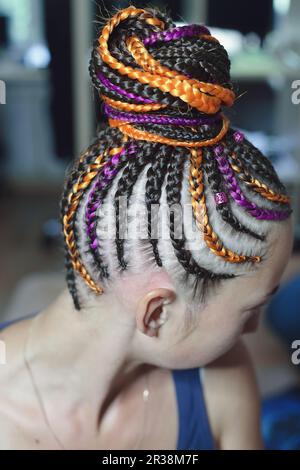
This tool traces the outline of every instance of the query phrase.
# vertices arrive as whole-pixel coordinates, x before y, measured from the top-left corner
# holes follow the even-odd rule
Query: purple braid
[[[99,175],[91,190],[89,195],[85,213],[86,228],[86,232],[89,240],[90,248],[95,252],[98,246],[98,242],[95,227],[96,229],[96,217],[97,209],[101,206],[101,201],[96,199],[95,197],[98,190],[103,190],[108,184],[111,180],[118,172],[118,166],[120,162],[120,158],[125,154],[129,156],[134,155],[136,151],[136,147],[132,142],[129,146],[125,147],[119,152],[111,157],[105,164],[102,171]]]
[[[180,27],[175,27],[167,31],[163,32],[154,33],[148,37],[143,40],[143,44],[152,46],[157,42],[161,41],[166,42],[179,39],[185,37],[192,37],[201,35],[205,34],[206,35],[210,35],[210,31],[203,25],[194,24]]]
[[[146,114],[139,114],[123,112],[117,110],[106,104],[104,106],[104,111],[106,115],[114,119],[123,120],[133,123],[137,123],[141,124],[145,123],[168,124],[180,125],[185,126],[196,126],[204,124],[210,124],[222,119],[219,113],[215,115],[211,116],[205,116],[197,118],[192,119],[179,117],[167,116],[168,115],[163,116]]]
[[[237,204],[245,208],[250,214],[252,216],[260,220],[283,220],[289,217],[291,211],[279,211],[259,208],[257,205],[249,201],[244,195],[241,189],[238,184],[233,171],[224,152],[224,148],[221,144],[214,147],[214,151],[220,172],[222,173],[229,189],[231,195]]]
[[[103,85],[112,90],[115,91],[121,95],[126,97],[126,98],[145,103],[155,103],[155,101],[145,98],[144,98],[133,93],[128,92],[125,90],[114,84],[108,79],[100,72],[99,73],[98,71],[97,76],[102,83]]]

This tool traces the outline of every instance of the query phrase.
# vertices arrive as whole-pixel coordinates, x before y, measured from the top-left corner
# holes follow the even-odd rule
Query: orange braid
[[[111,98],[104,96],[106,95],[101,95],[100,97],[104,102],[117,109],[128,111],[141,112],[145,112],[158,110],[166,107],[168,105],[164,104],[157,103],[149,104],[135,104],[127,103],[111,99]]]
[[[109,151],[97,156],[93,163],[89,165],[85,172],[81,172],[76,182],[73,186],[68,196],[68,201],[69,205],[67,214],[63,218],[64,235],[71,259],[74,270],[78,271],[81,276],[89,287],[98,294],[103,294],[103,289],[96,284],[84,266],[80,259],[80,255],[77,247],[76,246],[74,232],[71,222],[75,215],[82,197],[87,188],[89,187],[94,178],[98,175],[101,168],[105,165],[104,158],[107,154],[111,156],[121,151],[122,147],[118,148],[114,148]],[[80,160],[82,161],[87,154],[87,152],[82,155]]]
[[[232,263],[255,262],[260,262],[261,258],[257,256],[248,256],[240,255],[226,248],[219,240],[216,234],[209,223],[206,205],[203,181],[203,173],[201,169],[202,159],[202,151],[193,149],[191,151],[191,162],[189,183],[190,185],[190,191],[192,198],[192,206],[194,211],[194,215],[199,229],[203,231],[205,241],[209,249],[216,255],[220,256],[225,260]]]
[[[248,171],[244,167],[240,161],[237,158],[236,154],[232,152],[231,156],[236,162],[236,164],[231,164],[232,169],[239,174],[239,178],[244,181],[246,185],[251,187],[263,197],[269,200],[274,202],[278,202],[286,204],[290,204],[290,197],[286,195],[276,193],[265,184],[256,178],[252,177]]]
[[[126,46],[138,65],[140,65],[145,71],[149,72],[170,78],[174,78],[175,77],[182,80],[190,80],[190,82],[195,82],[196,84],[197,80],[190,79],[185,75],[178,72],[172,70],[165,66],[161,65],[159,61],[155,60],[147,50],[141,41],[137,37],[133,36],[128,38],[126,42]]]
[[[199,37],[202,39],[206,39],[206,40],[214,42],[219,43],[218,39],[213,36],[206,34],[201,34]]]
[[[198,87],[201,92],[209,94],[213,96],[205,96],[208,101],[215,97],[214,101],[220,105],[222,103],[229,106],[233,104],[234,97],[234,93],[230,90],[219,85],[202,82],[190,78],[185,75],[172,70],[167,67],[162,65],[151,56],[139,38],[133,36],[127,39],[126,44],[133,57],[137,63],[139,65],[146,71],[159,76],[164,76],[168,78],[176,78],[176,80],[180,80],[185,82],[186,86],[190,85],[192,87]]]
[[[124,134],[128,136],[137,140],[143,140],[160,143],[173,146],[177,146],[189,148],[196,148],[206,146],[213,145],[220,141],[224,136],[227,132],[229,127],[229,122],[227,118],[223,116],[223,125],[221,130],[217,136],[211,139],[206,140],[197,142],[179,141],[159,135],[137,129],[135,127],[125,123],[122,121],[113,119],[109,119],[109,123],[110,127],[117,127]]]
[[[118,13],[107,23],[103,29],[100,37],[98,41],[99,45],[98,50],[103,62],[107,64],[113,69],[118,71],[121,75],[125,75],[132,79],[137,80],[143,84],[147,84],[154,88],[158,88],[163,92],[179,98],[193,107],[208,114],[213,114],[219,111],[221,104],[230,106],[234,103],[235,94],[230,90],[222,87],[216,84],[202,82],[174,73],[170,70],[167,72],[173,76],[167,80],[157,72],[157,68],[161,67],[148,53],[141,42],[137,38],[133,38],[134,44],[133,51],[137,51],[136,54],[137,61],[143,50],[142,57],[147,57],[154,68],[154,73],[146,71],[142,71],[129,66],[125,66],[111,55],[108,48],[108,43],[109,37],[114,28],[122,21],[130,16],[135,16],[146,11],[130,7]],[[161,22],[153,17],[153,21],[157,21],[157,26],[162,28]],[[129,39],[129,44],[132,45]]]

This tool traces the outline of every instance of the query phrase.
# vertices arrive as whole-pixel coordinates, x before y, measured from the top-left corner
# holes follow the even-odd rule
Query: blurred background
[[[96,0],[0,0],[0,218],[1,222],[0,321],[19,317],[39,310],[52,301],[64,285],[63,252],[58,221],[60,192],[66,167],[89,143],[94,134],[99,116],[99,104],[89,80],[88,65],[91,45],[96,34],[97,22],[117,8],[125,7],[132,2]],[[292,196],[295,216],[295,249],[282,283],[283,287],[267,310],[266,320],[257,334],[248,340],[257,368],[259,381],[263,396],[274,395],[299,384],[300,368],[291,362],[291,348],[286,331],[292,328],[295,339],[300,339],[300,285],[297,280],[300,272],[299,239],[300,233],[300,105],[291,96],[300,86],[300,2],[296,0],[227,0],[223,2],[216,0],[152,0],[151,4],[168,10],[177,23],[206,23],[228,51],[232,62],[232,77],[238,88],[240,96],[230,114],[233,125],[244,130],[256,146],[269,156]],[[145,6],[147,2],[135,0],[135,6]],[[289,315],[293,315],[293,323],[285,324]]]

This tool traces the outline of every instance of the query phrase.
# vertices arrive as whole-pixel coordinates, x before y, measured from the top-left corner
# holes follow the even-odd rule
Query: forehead
[[[236,278],[224,285],[224,295],[228,301],[233,301],[241,305],[251,302],[255,302],[271,291],[280,281],[281,277],[290,257],[293,241],[293,230],[292,223],[289,221],[278,226],[268,237],[268,242],[267,252],[265,258],[257,268],[244,275]]]
[[[293,227],[291,221],[288,222],[278,226],[279,227],[270,234],[266,259],[262,262],[262,266],[257,272],[257,276],[254,276],[257,287],[259,289],[258,284],[269,291],[279,283],[284,270],[289,260],[293,243]],[[251,277],[248,282],[252,282]]]

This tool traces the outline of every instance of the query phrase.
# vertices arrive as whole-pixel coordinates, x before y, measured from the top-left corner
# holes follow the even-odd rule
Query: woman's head
[[[74,164],[66,179],[61,205],[66,249],[67,282],[76,309],[107,295],[122,308],[135,313],[138,330],[150,334],[158,328],[164,341],[154,347],[162,350],[155,357],[165,357],[161,362],[170,367],[174,358],[187,366],[185,358],[209,359],[226,349],[241,332],[249,311],[279,280],[289,254],[292,236],[289,218],[291,211],[286,191],[269,161],[239,132],[231,128],[222,111],[224,106],[232,106],[235,96],[230,78],[230,63],[226,51],[204,26],[194,25],[177,28],[169,18],[155,10],[144,10],[130,7],[117,13],[103,28],[94,45],[90,66],[90,73],[94,85],[99,92],[108,121],[93,143]],[[191,349],[200,343],[205,347],[200,358]],[[178,344],[170,356],[161,352],[174,342]],[[166,319],[165,313],[168,309],[173,313]],[[151,322],[154,330],[145,328]],[[144,340],[139,335],[137,344]]]

